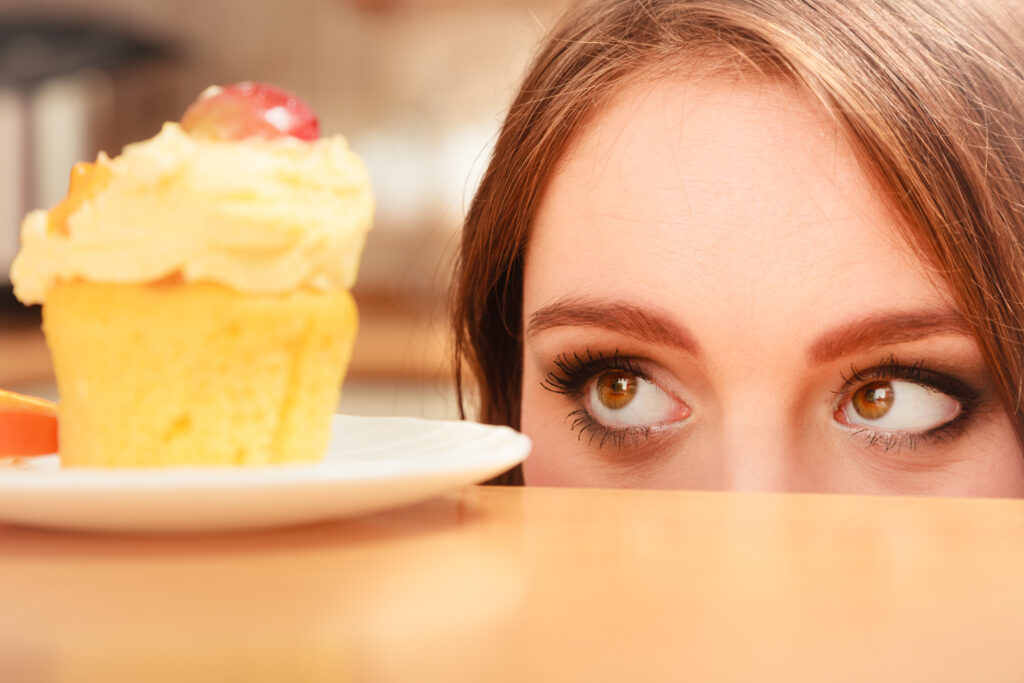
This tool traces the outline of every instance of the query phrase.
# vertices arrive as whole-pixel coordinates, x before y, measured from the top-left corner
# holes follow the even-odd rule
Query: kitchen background
[[[32,208],[53,206],[65,193],[70,165],[155,134],[164,120],[174,120],[207,84],[254,80],[277,84],[299,95],[318,112],[323,133],[343,133],[370,168],[378,204],[377,220],[368,241],[355,294],[361,310],[361,328],[340,407],[341,412],[365,415],[411,415],[438,418],[457,417],[448,357],[447,288],[462,215],[486,160],[503,112],[533,48],[567,0],[11,0],[0,0],[0,387],[56,398],[49,358],[39,327],[39,308],[25,309],[13,299],[6,273],[15,252],[20,219]]]

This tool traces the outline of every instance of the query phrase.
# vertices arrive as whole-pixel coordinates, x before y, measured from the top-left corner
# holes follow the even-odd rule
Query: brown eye
[[[630,403],[636,395],[638,384],[636,376],[622,371],[609,371],[598,376],[595,387],[598,400],[606,407],[613,410],[621,409]]]
[[[856,391],[850,399],[852,407],[860,417],[870,420],[877,420],[889,413],[894,401],[894,391],[890,381],[875,381],[864,385]]]
[[[587,384],[584,394],[582,407],[594,421],[615,429],[646,429],[665,426],[683,421],[689,417],[690,411],[686,404],[663,390],[656,382],[628,369],[615,368],[597,372]]]
[[[890,433],[922,433],[939,427],[949,422],[962,412],[962,405],[957,399],[936,389],[914,382],[891,379],[872,381],[861,386],[836,409],[833,418],[841,424],[854,428],[865,427]]]

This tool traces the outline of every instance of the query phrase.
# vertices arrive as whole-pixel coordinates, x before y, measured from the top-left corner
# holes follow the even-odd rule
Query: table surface
[[[373,516],[277,531],[197,537],[141,537],[74,534],[0,526],[0,681],[39,681],[628,681],[679,680],[712,681],[1023,681],[1024,670],[1024,501],[767,494],[471,487],[426,503]]]

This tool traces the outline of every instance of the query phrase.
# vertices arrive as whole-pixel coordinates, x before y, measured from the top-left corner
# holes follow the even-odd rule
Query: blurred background
[[[359,415],[410,415],[437,418],[457,417],[450,367],[447,310],[451,265],[463,213],[487,160],[497,128],[533,48],[567,0],[0,0],[0,387],[56,398],[50,361],[39,327],[39,307],[24,308],[13,299],[6,274],[18,245],[19,222],[30,209],[53,206],[66,192],[69,169],[78,160],[92,160],[100,149],[115,154],[126,143],[154,136],[163,121],[176,119],[207,84],[254,80],[276,84],[302,97],[318,113],[324,134],[343,133],[369,166],[378,203],[377,219],[367,244],[355,293],[361,311],[361,329],[339,410]]]

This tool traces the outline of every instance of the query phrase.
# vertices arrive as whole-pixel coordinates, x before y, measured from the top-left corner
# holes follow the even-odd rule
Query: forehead
[[[653,303],[684,302],[688,311],[711,305],[762,322],[793,324],[793,310],[799,313],[801,322],[831,323],[849,305],[884,308],[895,296],[908,305],[948,303],[948,297],[904,239],[898,216],[861,167],[837,126],[792,85],[739,76],[692,79],[664,79],[634,84],[619,94],[591,123],[562,159],[547,189],[534,224],[527,255],[526,308],[542,306],[561,296],[582,294]]]

